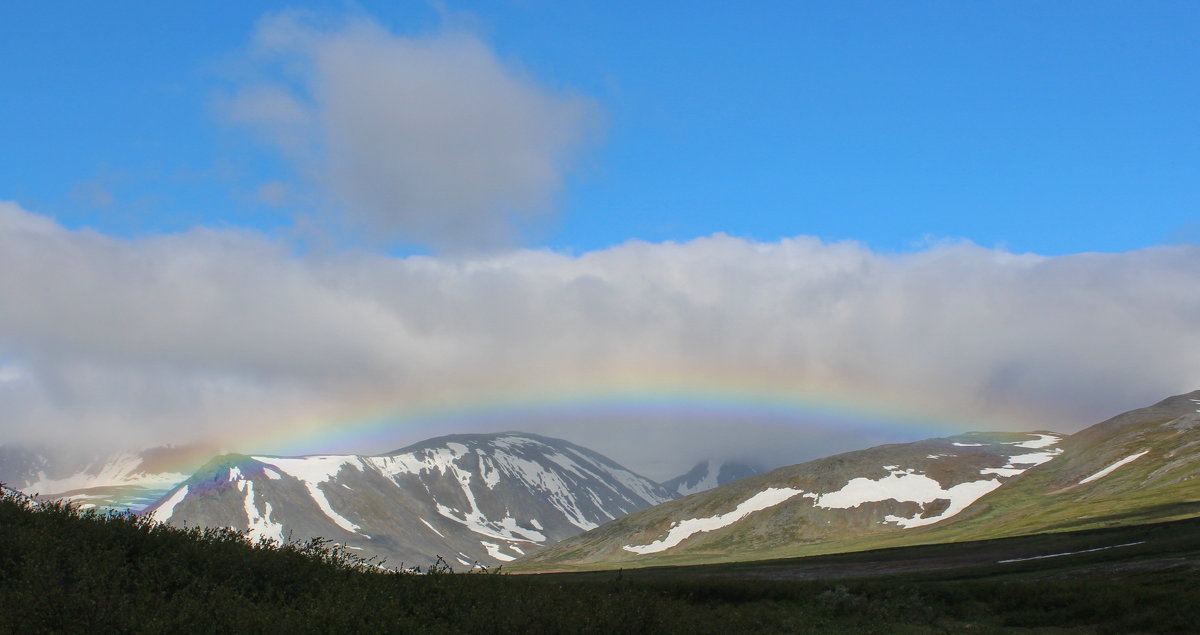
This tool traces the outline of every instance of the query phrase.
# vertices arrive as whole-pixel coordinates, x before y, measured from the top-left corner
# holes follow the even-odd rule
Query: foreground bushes
[[[972,628],[984,633],[1019,628],[1070,627],[1079,632],[1186,631],[1200,629],[1194,608],[1200,600],[1195,575],[1187,570],[1114,580],[1089,578],[1060,582],[873,580],[842,582],[782,582],[710,579],[632,580],[617,573],[603,581],[553,577],[447,573],[437,566],[431,575],[393,574],[320,540],[283,546],[252,542],[232,530],[177,529],[132,516],[80,512],[60,503],[38,503],[11,492],[0,497],[0,632],[282,632],[418,631],[423,632],[673,632],[788,631],[924,632]]]

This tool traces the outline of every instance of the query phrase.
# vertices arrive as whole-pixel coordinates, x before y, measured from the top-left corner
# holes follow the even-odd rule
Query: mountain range
[[[500,565],[521,572],[755,560],[1153,522],[1200,515],[1200,390],[1123,414],[1070,435],[1050,431],[975,433],[858,450],[760,473],[748,464],[704,460],[686,473],[659,485],[599,454],[566,441],[524,433],[449,435],[378,455],[268,456],[212,453],[211,449],[190,445],[111,454],[69,454],[0,445],[0,483],[47,498],[66,498],[82,506],[135,511],[174,525],[232,527],[272,541],[302,541],[319,536],[391,566],[425,566],[439,555],[456,568]]]

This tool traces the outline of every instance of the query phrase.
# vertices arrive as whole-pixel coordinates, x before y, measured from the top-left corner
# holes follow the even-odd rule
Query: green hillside
[[[823,509],[801,496],[748,515],[717,530],[692,535],[673,548],[650,554],[632,554],[625,545],[644,545],[685,520],[725,514],[764,489],[787,487],[819,492],[835,490],[853,479],[878,478],[881,465],[918,466],[923,473],[944,484],[968,482],[994,469],[980,469],[999,447],[1010,454],[1015,446],[998,435],[973,435],[873,448],[788,467],[644,510],[551,546],[509,565],[515,571],[561,571],[683,565],[794,557],[882,548],[1156,522],[1200,516],[1200,390],[1100,422],[1060,441],[1053,459],[1016,475],[951,518],[921,527],[902,528],[884,520],[921,511],[912,504],[893,500],[861,504],[847,509]]]

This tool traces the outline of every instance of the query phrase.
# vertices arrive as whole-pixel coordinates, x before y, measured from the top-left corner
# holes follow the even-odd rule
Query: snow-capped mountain
[[[686,473],[662,483],[664,487],[677,493],[681,496],[685,496],[724,485],[736,480],[761,473],[761,469],[741,462],[727,461],[722,462],[709,459],[700,461]]]
[[[893,444],[832,456],[746,478],[626,516],[600,528],[553,545],[521,561],[530,568],[606,563],[622,566],[679,561],[697,557],[710,560],[757,558],[781,548],[888,532],[907,532],[955,517],[980,498],[1028,469],[1056,459],[1061,435],[1048,432],[1029,433],[976,433],[904,444]]]
[[[94,508],[140,511],[181,482],[211,454],[212,450],[201,445],[155,447],[143,450],[108,453],[77,452],[18,446],[0,446],[0,481],[19,491],[45,499],[67,499],[79,504],[83,509]]]
[[[341,543],[364,556],[384,557],[388,566],[425,566],[440,555],[450,564],[463,567],[497,565],[620,516],[670,500],[674,493],[592,451],[562,440],[515,432],[498,434],[469,434],[440,437],[380,456],[347,455],[292,457],[228,455],[216,458],[146,511],[156,519],[178,525],[228,526],[249,531],[252,536],[287,541],[319,536]]]

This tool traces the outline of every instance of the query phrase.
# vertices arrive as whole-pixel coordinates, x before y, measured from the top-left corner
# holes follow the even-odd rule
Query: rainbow
[[[614,421],[655,423],[697,421],[713,423],[769,425],[789,428],[804,427],[827,432],[875,437],[920,439],[974,430],[1028,430],[1046,426],[983,418],[962,419],[929,414],[932,410],[910,400],[904,407],[885,399],[874,400],[827,390],[803,390],[783,379],[733,378],[726,376],[683,382],[628,380],[572,387],[552,384],[540,392],[510,388],[477,395],[471,399],[455,398],[419,401],[367,400],[335,417],[282,421],[266,426],[247,426],[248,432],[225,440],[223,446],[239,452],[286,455],[383,452],[431,437],[458,433],[532,429],[544,424],[571,422],[590,424]]]

